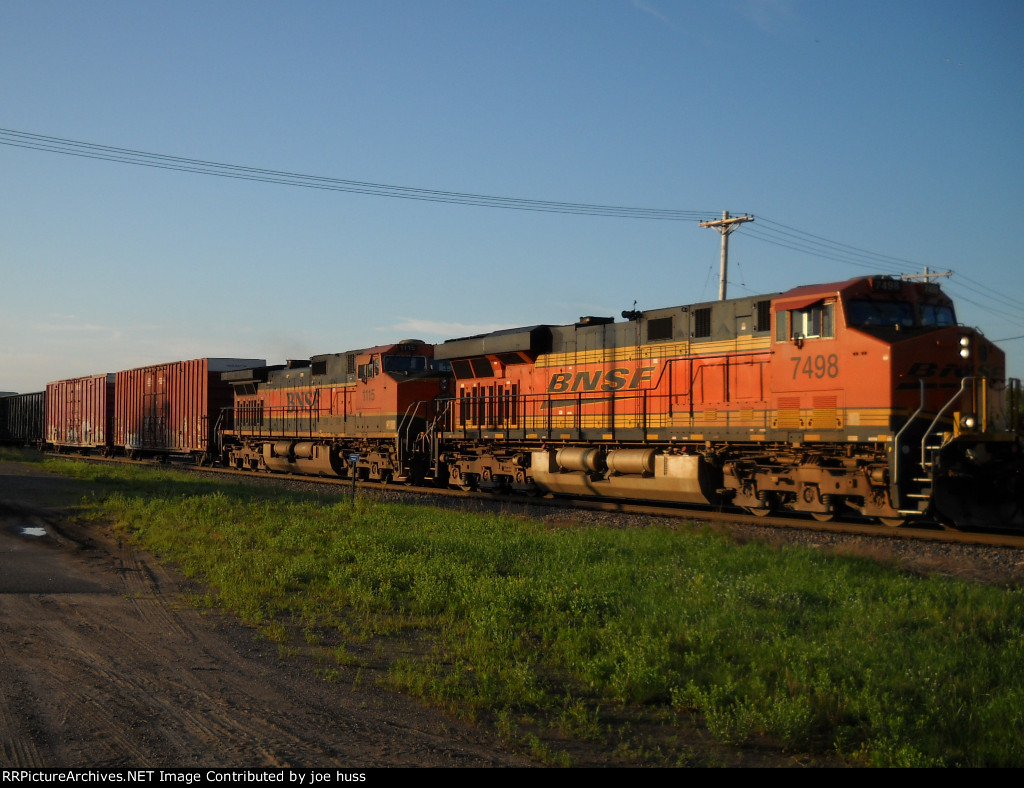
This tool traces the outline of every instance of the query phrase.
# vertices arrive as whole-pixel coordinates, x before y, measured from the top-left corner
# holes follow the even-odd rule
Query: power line
[[[517,210],[617,218],[701,222],[717,212],[591,204],[507,197],[402,186],[305,174],[155,153],[0,128],[0,145],[36,150],[83,158],[234,179],[315,189],[412,200]],[[744,233],[752,239],[804,254],[879,273],[892,273],[907,267],[918,271],[923,263],[865,249],[818,236],[758,215],[757,224]],[[958,273],[961,286],[1002,306],[1005,310],[987,308],[1004,316],[1024,318],[1024,312],[1017,301],[996,290]]]
[[[236,179],[394,198],[529,211],[640,219],[680,221],[696,221],[706,216],[708,212],[577,203],[495,196],[402,186],[304,174],[140,151],[0,128],[0,144],[84,158]]]
[[[785,235],[790,235],[804,239],[809,243],[817,245],[821,248],[848,255],[867,261],[874,260],[876,264],[891,267],[895,265],[909,265],[913,267],[921,267],[919,262],[867,250],[840,242],[834,241],[790,227],[763,217],[758,217],[762,225],[769,225],[779,228],[776,232]]]

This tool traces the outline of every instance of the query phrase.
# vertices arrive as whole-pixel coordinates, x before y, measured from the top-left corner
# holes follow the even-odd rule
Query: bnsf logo
[[[607,371],[599,370],[591,372],[585,371],[556,373],[551,376],[547,389],[547,393],[558,393],[584,391],[614,391],[622,389],[638,389],[641,383],[652,379],[652,374],[656,367],[650,366],[637,368],[633,373],[627,368],[615,368]]]
[[[318,403],[318,398],[319,390],[313,391],[291,392],[287,393],[287,407],[292,408],[315,407]]]

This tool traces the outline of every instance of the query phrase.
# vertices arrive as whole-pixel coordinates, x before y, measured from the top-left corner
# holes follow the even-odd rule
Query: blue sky
[[[1020,1],[685,0],[338,0],[334,2],[67,2],[0,0],[0,128],[122,148],[311,175],[463,193],[579,203],[673,209],[713,220],[724,210],[756,216],[731,236],[730,296],[768,292],[880,271],[955,270],[943,285],[957,301],[961,320],[1006,343],[1012,375],[1024,373],[1024,271],[1018,222],[1024,199],[1024,6]],[[260,357],[275,362],[414,337],[436,341],[495,328],[572,321],[585,314],[609,315],[716,298],[720,237],[696,222],[598,217],[454,205],[253,182],[86,159],[1,144],[0,169],[0,390],[37,391],[51,380],[200,356]]]

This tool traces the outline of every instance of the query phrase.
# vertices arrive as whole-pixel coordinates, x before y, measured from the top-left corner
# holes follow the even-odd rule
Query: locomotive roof
[[[318,354],[312,356],[311,359],[315,360],[350,355],[365,355],[379,353],[387,353],[397,348],[403,350],[402,345],[414,345],[424,347],[430,346],[431,344],[418,339],[407,339],[397,342],[365,348],[351,349],[339,352]]]
[[[484,337],[501,336],[528,332],[532,332],[537,329],[549,328],[551,324],[536,324],[536,325],[512,328],[504,329],[461,337],[451,338],[444,342],[456,342],[466,340],[476,340]]]
[[[532,326],[500,330],[493,332],[449,340],[435,347],[434,357],[440,360],[459,358],[470,356],[524,351],[538,353],[549,351],[551,346],[551,326],[543,324]]]
[[[921,283],[885,275],[879,275],[872,277],[856,277],[837,282],[800,286],[780,294],[775,298],[776,308],[789,309],[798,309],[808,306],[826,296],[851,291],[877,294],[906,295],[913,293],[940,296],[948,301],[948,298],[935,283]]]
[[[837,292],[847,288],[852,284],[864,281],[867,277],[854,277],[849,279],[835,282],[800,286],[783,292],[778,297],[779,301],[821,293]]]

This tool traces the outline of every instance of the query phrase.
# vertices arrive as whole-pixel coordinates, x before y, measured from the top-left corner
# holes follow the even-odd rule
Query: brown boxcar
[[[114,445],[131,456],[150,455],[191,454],[198,462],[208,459],[216,450],[216,429],[223,410],[232,406],[232,386],[221,381],[222,372],[265,366],[264,359],[204,358],[162,364],[121,371],[116,374],[115,395]]]
[[[43,421],[44,405],[44,392],[8,395],[0,397],[0,443],[20,445],[38,444],[42,442],[44,427]]]
[[[46,388],[46,419],[45,442],[58,450],[65,449],[86,450],[99,449],[107,453],[113,447],[111,421],[113,416],[114,394],[114,375],[110,373],[50,382]]]

